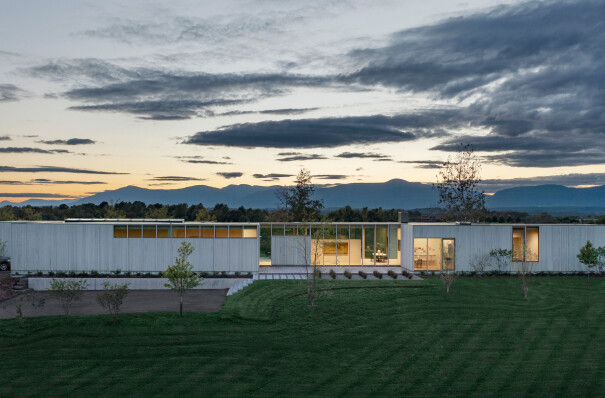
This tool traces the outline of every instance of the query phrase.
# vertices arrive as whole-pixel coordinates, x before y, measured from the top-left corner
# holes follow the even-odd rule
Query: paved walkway
[[[150,312],[179,312],[179,300],[177,294],[171,291],[151,290],[139,291],[130,291],[123,304],[120,312],[125,313]],[[226,298],[227,289],[214,289],[210,290],[193,290],[184,295],[184,312],[217,312]],[[44,307],[33,311],[31,304],[24,299],[22,303],[23,316],[28,317],[35,316],[64,315],[58,299],[50,297],[48,292],[39,292],[39,296],[47,298]],[[109,314],[96,300],[97,291],[86,291],[80,301],[76,301],[73,305],[70,315]],[[16,305],[20,302],[21,294],[5,301],[0,302],[0,319],[15,318]]]
[[[351,279],[360,280],[364,280],[358,273],[361,271],[366,272],[368,280],[373,280],[380,279],[373,275],[374,270],[382,273],[384,280],[393,279],[386,273],[390,270],[394,271],[398,276],[397,280],[408,280],[401,273],[403,269],[399,266],[393,267],[339,267],[323,266],[319,268],[322,273],[322,279],[331,279],[329,272],[333,269],[337,276],[336,279],[341,280],[349,279],[344,276],[344,271],[349,271],[352,275]],[[307,278],[307,269],[303,267],[275,266],[273,267],[261,267],[258,274],[254,276],[254,280],[272,280],[289,279],[287,280],[297,279],[301,280]],[[414,275],[413,280],[421,280],[420,276]]]

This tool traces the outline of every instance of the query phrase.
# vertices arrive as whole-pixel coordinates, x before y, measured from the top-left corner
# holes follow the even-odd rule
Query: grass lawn
[[[26,328],[18,329],[16,320],[0,320],[0,396],[171,396],[182,395],[215,396],[339,396],[504,397],[537,396],[546,397],[601,396],[605,395],[605,279],[592,279],[590,287],[582,277],[541,277],[530,280],[530,301],[523,300],[519,279],[512,277],[493,278],[458,278],[447,296],[436,277],[423,281],[322,281],[322,286],[335,288],[319,298],[317,308],[308,308],[300,281],[259,281],[228,299],[218,314],[187,314],[181,320],[176,313],[122,314],[120,323],[112,324],[109,316],[50,317],[25,319]]]

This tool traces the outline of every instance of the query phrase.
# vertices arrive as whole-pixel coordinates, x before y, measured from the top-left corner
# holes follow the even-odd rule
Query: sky
[[[32,198],[59,199],[80,197],[129,185],[147,188],[172,189],[201,184],[220,187],[232,184],[289,185],[302,167],[312,171],[316,185],[387,181],[395,178],[426,183],[435,182],[438,165],[454,155],[460,144],[471,144],[482,161],[483,186],[488,193],[518,185],[557,184],[579,187],[605,184],[605,23],[605,3],[601,0],[562,1],[436,0],[312,0],[134,1],[0,0],[0,200],[20,201]]]

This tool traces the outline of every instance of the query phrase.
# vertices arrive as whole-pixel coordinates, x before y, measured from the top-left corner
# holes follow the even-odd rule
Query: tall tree
[[[180,302],[180,315],[182,318],[183,308],[183,297],[188,290],[194,288],[202,283],[203,279],[196,274],[193,270],[193,265],[188,261],[188,257],[192,254],[193,250],[191,243],[183,241],[178,249],[178,255],[173,266],[168,266],[166,271],[162,272],[162,276],[168,280],[168,283],[165,283],[164,286],[170,288],[178,294]]]
[[[454,158],[449,158],[442,166],[437,175],[437,183],[433,184],[433,188],[437,190],[439,197],[439,205],[445,212],[448,219],[452,221],[478,221],[484,218],[486,212],[484,191],[479,189],[478,185],[481,181],[480,174],[481,165],[471,145],[460,145],[457,153]]]
[[[323,202],[320,200],[312,199],[315,190],[315,186],[312,182],[312,177],[309,170],[303,168],[299,172],[295,180],[296,184],[295,186],[281,188],[276,192],[276,196],[287,213],[288,221],[301,222],[317,221],[320,217],[320,213],[323,208]]]

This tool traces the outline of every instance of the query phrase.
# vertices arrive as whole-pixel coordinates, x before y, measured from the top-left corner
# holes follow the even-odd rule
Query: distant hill
[[[225,203],[230,207],[263,208],[270,209],[279,206],[274,192],[279,186],[258,186],[241,184],[218,188],[201,185],[178,189],[151,189],[129,186],[96,194],[85,198],[69,201],[33,199],[17,204],[4,201],[0,205],[25,205],[30,204],[34,206],[94,203],[123,201],[128,202],[141,201],[147,204],[159,203],[168,204],[186,203],[190,205],[201,203],[210,208],[218,203]],[[488,208],[494,210],[510,210],[534,213],[548,212],[552,214],[567,215],[580,215],[605,214],[605,186],[586,188],[571,188],[559,185],[540,185],[510,188],[502,190],[486,198]],[[370,207],[414,209],[433,207],[437,204],[437,195],[430,184],[411,182],[399,179],[394,179],[383,183],[355,183],[316,187],[316,197],[323,199],[326,208],[338,208],[348,205],[354,208]]]

